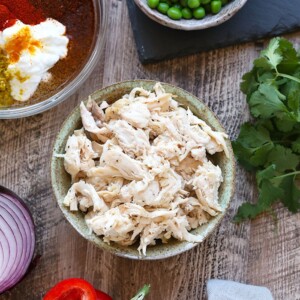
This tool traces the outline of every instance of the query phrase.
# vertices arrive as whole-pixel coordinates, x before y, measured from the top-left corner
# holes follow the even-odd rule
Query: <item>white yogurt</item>
[[[0,32],[0,47],[7,53],[9,61],[8,71],[12,79],[10,80],[11,90],[12,90],[11,94],[14,99],[20,101],[26,101],[35,93],[41,81],[51,78],[48,72],[60,59],[67,57],[69,39],[65,36],[66,32],[66,27],[59,22],[53,19],[47,19],[47,20],[37,25],[32,26],[23,24],[21,21],[17,21],[14,25]],[[21,35],[25,30],[28,36],[29,32],[29,41],[28,46],[21,50],[16,61],[14,54],[10,55],[9,48],[13,41],[18,42],[17,37]]]

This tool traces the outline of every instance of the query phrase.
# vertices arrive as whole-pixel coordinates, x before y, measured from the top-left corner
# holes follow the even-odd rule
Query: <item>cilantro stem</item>
[[[273,178],[272,179],[272,180],[277,179],[279,179],[287,177],[294,175],[296,175],[300,174],[300,171],[297,171],[293,172],[279,176],[277,176]]]
[[[277,76],[279,76],[292,80],[297,82],[300,83],[300,79],[299,79],[295,77],[290,75],[277,72]]]

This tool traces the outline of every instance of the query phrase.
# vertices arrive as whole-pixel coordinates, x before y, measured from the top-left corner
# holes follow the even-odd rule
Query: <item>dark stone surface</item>
[[[133,0],[127,0],[130,18],[140,59],[142,63],[149,63],[162,60],[186,55],[223,47],[235,44],[256,40],[261,38],[275,36],[295,31],[300,30],[300,0],[249,0],[241,10],[233,17],[228,21],[218,26],[204,30],[192,31],[188,32],[165,27],[153,21],[144,14],[135,4]]]

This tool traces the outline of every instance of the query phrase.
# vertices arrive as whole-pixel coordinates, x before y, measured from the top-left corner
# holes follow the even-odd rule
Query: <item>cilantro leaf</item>
[[[233,221],[238,223],[247,219],[252,219],[254,218],[263,212],[269,211],[273,203],[275,202],[285,194],[282,188],[273,184],[271,180],[276,175],[275,166],[271,166],[265,170],[261,171],[257,173],[257,182],[259,190],[259,196],[258,200],[256,204],[246,203],[240,206],[236,215],[233,220]]]
[[[250,111],[254,117],[266,118],[270,118],[283,113],[287,113],[289,111],[285,105],[280,99],[276,91],[276,87],[266,84],[261,84],[258,89],[258,90],[254,92],[251,96],[249,100]]]
[[[299,86],[297,89],[297,90],[290,91],[289,95],[288,96],[288,106],[292,111],[294,115],[294,119],[298,122],[300,121],[300,85]]]
[[[298,171],[296,172],[288,173],[283,175],[274,177],[272,181],[275,186],[280,188],[284,190],[284,194],[280,199],[283,204],[292,212],[296,212],[300,210],[300,182],[297,176],[300,172]]]
[[[252,71],[245,74],[242,78],[243,81],[242,82],[240,86],[242,92],[247,95],[251,95],[254,91],[256,91],[259,86],[259,83],[256,81],[255,70],[252,70]],[[249,100],[247,97],[247,101]]]
[[[286,80],[282,90],[283,90],[283,93],[288,95],[291,91],[292,92],[298,91],[300,85],[298,84],[300,83],[292,80]],[[293,72],[289,74],[296,78],[300,78],[300,66],[298,63],[297,68],[294,72]]]
[[[276,118],[274,121],[277,129],[282,132],[290,132],[294,127],[296,123],[296,121],[292,120],[288,117],[280,119]]]
[[[296,170],[296,168],[299,164],[299,156],[295,154],[293,154],[291,149],[290,148],[286,148],[280,145],[277,145],[269,152],[266,164],[267,166],[272,164],[276,166],[276,170],[279,172],[284,172],[287,170]]]
[[[248,147],[255,148],[259,147],[263,145],[268,142],[272,142],[270,137],[269,132],[264,126],[254,126],[250,123],[244,123],[241,128],[240,133],[238,139],[239,142]]]
[[[284,73],[291,73],[295,71],[295,70],[299,65],[299,59],[296,51],[292,43],[289,41],[283,38],[279,38],[279,49],[276,51],[281,54],[282,58],[282,60],[278,66],[278,71]]]
[[[284,190],[284,194],[281,198],[281,201],[290,211],[295,213],[300,210],[300,188],[296,181],[296,176],[286,176],[288,177],[284,177],[278,187]]]
[[[258,58],[253,62],[254,67],[264,69],[266,71],[270,71],[274,69],[274,67],[270,62],[267,57],[263,56],[262,56]]]
[[[264,166],[266,162],[267,158],[267,154],[272,150],[273,144],[270,138],[268,130],[262,126],[254,127],[249,123],[245,123],[242,127],[238,139],[232,143],[234,151],[238,161],[243,164],[245,168],[249,170],[260,166]]]
[[[276,69],[277,69],[278,64],[282,61],[282,58],[281,53],[278,53],[280,38],[275,38],[270,41],[269,45],[266,49],[261,52],[261,56],[266,58],[271,68]]]
[[[277,174],[276,169],[276,165],[273,164],[271,165],[265,169],[260,171],[261,172],[257,172],[256,177],[257,183],[259,187],[263,181],[263,180],[275,178]]]
[[[294,142],[293,141],[291,146],[293,151],[294,152],[300,154],[300,137],[298,137]]]
[[[263,180],[260,185],[259,190],[258,206],[260,207],[261,211],[267,211],[275,201],[284,196],[284,192],[281,188],[276,186],[269,180]]]
[[[239,223],[248,219],[253,219],[263,212],[264,212],[264,209],[260,206],[256,204],[247,203],[243,203],[238,209],[237,213],[236,214],[233,219],[233,222],[238,223]]]

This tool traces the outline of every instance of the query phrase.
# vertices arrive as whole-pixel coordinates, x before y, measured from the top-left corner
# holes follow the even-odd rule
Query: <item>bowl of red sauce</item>
[[[73,94],[89,76],[100,57],[104,44],[106,24],[105,13],[105,0],[0,0],[0,119],[10,119],[30,116],[47,110],[63,101]]]

